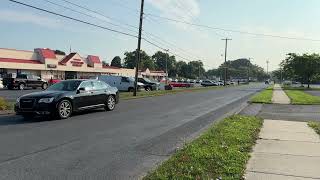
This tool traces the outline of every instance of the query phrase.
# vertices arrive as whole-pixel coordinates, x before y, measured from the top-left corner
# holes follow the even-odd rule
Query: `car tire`
[[[115,97],[113,95],[109,95],[107,99],[106,105],[105,106],[105,110],[108,111],[113,111],[115,109],[116,101]]]
[[[72,103],[69,100],[65,99],[63,100],[58,103],[57,110],[57,115],[59,119],[66,119],[70,117],[72,113],[73,109],[72,107]]]
[[[47,83],[43,83],[42,85],[42,89],[45,90],[48,88],[48,84]]]
[[[19,87],[18,85],[19,90],[24,90],[25,89],[25,85],[26,84],[22,83],[20,85],[19,83]]]

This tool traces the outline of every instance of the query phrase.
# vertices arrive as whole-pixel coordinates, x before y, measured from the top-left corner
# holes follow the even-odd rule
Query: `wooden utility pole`
[[[138,46],[136,52],[136,57],[135,76],[134,89],[133,96],[136,96],[137,94],[138,87],[137,85],[138,81],[138,77],[139,65],[141,58],[141,38],[142,30],[144,9],[144,0],[141,0],[140,18],[139,27],[138,42]]]
[[[227,51],[228,41],[233,40],[231,39],[226,38],[221,40],[225,41],[225,56],[224,54],[225,60],[224,75],[224,86],[226,86],[227,76]]]

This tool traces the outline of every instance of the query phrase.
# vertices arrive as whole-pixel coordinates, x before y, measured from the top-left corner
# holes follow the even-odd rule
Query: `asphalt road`
[[[12,102],[16,101],[17,98],[25,94],[31,93],[34,92],[43,91],[40,89],[30,89],[20,90],[16,89],[12,90],[9,90],[5,88],[4,89],[0,89],[0,97],[1,97],[7,100],[7,101],[11,101]]]
[[[0,116],[0,179],[6,180],[13,179],[28,179],[32,180],[43,179],[137,179],[156,165],[167,158],[187,139],[194,136],[211,123],[231,110],[238,107],[242,103],[251,95],[266,85],[260,84],[234,87],[229,88],[195,92],[132,100],[122,101],[113,112],[97,111],[76,115],[67,120],[47,121],[43,119],[36,119],[32,121],[26,121],[18,116]]]

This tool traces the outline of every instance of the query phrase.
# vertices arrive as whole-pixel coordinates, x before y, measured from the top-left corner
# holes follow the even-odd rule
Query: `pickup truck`
[[[17,88],[21,90],[25,89],[26,87],[30,87],[34,89],[40,87],[44,90],[47,89],[48,85],[47,81],[44,80],[39,77],[34,75],[24,74],[19,74],[15,76],[17,77],[10,76],[6,77],[3,78],[3,85],[7,87],[7,88],[11,90],[12,89]]]

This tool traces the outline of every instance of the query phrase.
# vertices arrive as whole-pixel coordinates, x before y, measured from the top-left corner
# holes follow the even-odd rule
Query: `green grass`
[[[269,87],[257,94],[253,96],[250,100],[250,102],[255,103],[271,104],[272,102],[273,90],[273,86],[269,86]]]
[[[147,97],[160,96],[166,95],[179,93],[184,92],[190,92],[203,91],[216,89],[220,88],[224,88],[220,86],[215,86],[211,87],[203,87],[185,88],[178,88],[171,90],[166,90],[150,91],[146,91],[138,92],[136,96],[131,95],[134,93],[130,92],[126,92],[120,93],[120,99],[123,100],[134,99]]]
[[[0,97],[0,111],[8,110],[12,110],[13,108],[13,103],[11,103],[7,102],[4,98]]]
[[[320,97],[311,95],[306,93],[301,90],[285,90],[286,94],[287,94],[291,101],[291,104],[304,105],[313,105],[320,104]]]
[[[250,156],[249,154],[257,138],[263,122],[262,119],[251,116],[242,116],[236,115],[227,118],[215,124],[206,132],[198,138],[185,146],[184,148],[180,150],[155,170],[143,178],[146,180],[169,179],[215,179],[219,178],[226,179],[243,179],[244,171],[245,173],[246,164]]]
[[[316,134],[317,132],[320,136],[320,122],[308,122],[308,125],[316,131]]]

